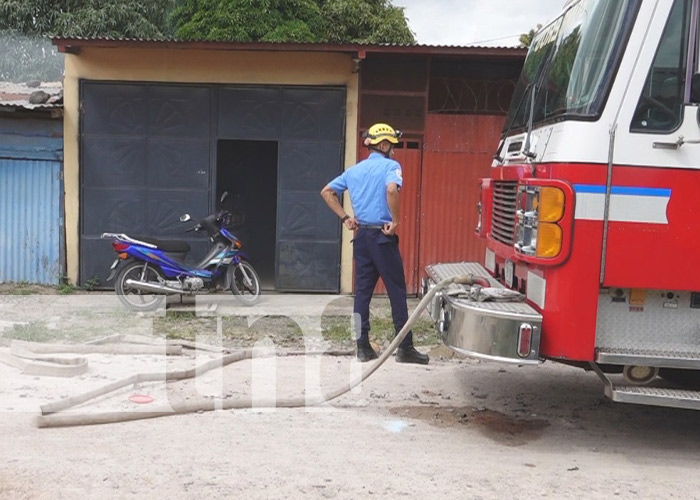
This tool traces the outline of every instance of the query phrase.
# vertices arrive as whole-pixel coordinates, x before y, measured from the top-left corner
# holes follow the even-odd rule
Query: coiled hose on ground
[[[230,354],[203,364],[193,369],[164,373],[138,374],[72,398],[41,406],[42,415],[36,418],[36,426],[42,428],[105,424],[208,411],[252,408],[254,403],[255,408],[294,408],[316,406],[329,402],[345,394],[370,377],[391,355],[408,333],[433,298],[435,294],[454,283],[468,285],[484,282],[482,278],[467,275],[453,277],[443,280],[427,292],[409,317],[407,322],[387,348],[358,378],[323,395],[312,397],[301,396],[281,399],[254,400],[250,397],[233,400],[214,400],[201,397],[197,399],[160,406],[149,411],[129,412],[69,413],[59,413],[62,411],[130,385],[147,382],[186,380],[199,376],[215,368],[221,368],[236,362],[253,358],[254,351],[249,349]]]

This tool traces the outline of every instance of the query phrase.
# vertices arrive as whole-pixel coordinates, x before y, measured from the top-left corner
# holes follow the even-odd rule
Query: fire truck
[[[427,267],[424,291],[444,278],[471,273],[482,285],[454,285],[437,295],[429,308],[444,342],[455,351],[484,359],[526,365],[551,360],[593,370],[604,382],[606,396],[617,402],[700,409],[700,391],[683,384],[700,381],[700,57],[699,38],[700,0],[576,0],[566,2],[560,15],[535,35],[518,81],[489,177],[480,180],[478,236],[486,241],[485,261],[436,264]]]

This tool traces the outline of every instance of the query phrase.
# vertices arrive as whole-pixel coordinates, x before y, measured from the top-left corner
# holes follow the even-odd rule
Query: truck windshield
[[[504,133],[525,127],[529,120],[531,99],[527,94],[531,91],[535,92],[534,123],[566,117],[589,119],[600,115],[609,91],[615,71],[637,11],[640,0],[581,0],[569,8],[557,19],[538,32],[533,40],[514,94]]]

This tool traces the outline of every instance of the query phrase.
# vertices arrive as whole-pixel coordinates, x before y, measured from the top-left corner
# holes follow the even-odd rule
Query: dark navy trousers
[[[355,288],[354,313],[360,316],[360,326],[356,325],[356,339],[363,341],[368,341],[370,328],[370,302],[379,277],[383,280],[389,296],[395,332],[398,333],[408,320],[408,314],[406,298],[406,286],[402,260],[398,245],[398,236],[386,236],[380,229],[368,228],[359,228],[355,235],[353,253],[355,265]],[[401,344],[402,347],[412,346],[412,333],[409,333]]]

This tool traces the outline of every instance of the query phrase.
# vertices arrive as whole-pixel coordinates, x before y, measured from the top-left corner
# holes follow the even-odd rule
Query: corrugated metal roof
[[[63,86],[61,82],[45,82],[23,83],[0,82],[0,107],[8,109],[23,109],[30,110],[43,109],[48,110],[55,109],[59,109],[63,107]]]
[[[321,43],[271,42],[244,42],[188,40],[95,37],[55,37],[51,40],[58,48],[60,52],[69,53],[78,53],[82,47],[113,48],[135,47],[144,48],[159,48],[258,51],[302,51],[356,53],[393,53],[505,57],[525,57],[527,49],[516,47],[473,46],[402,44],[343,44]]]

